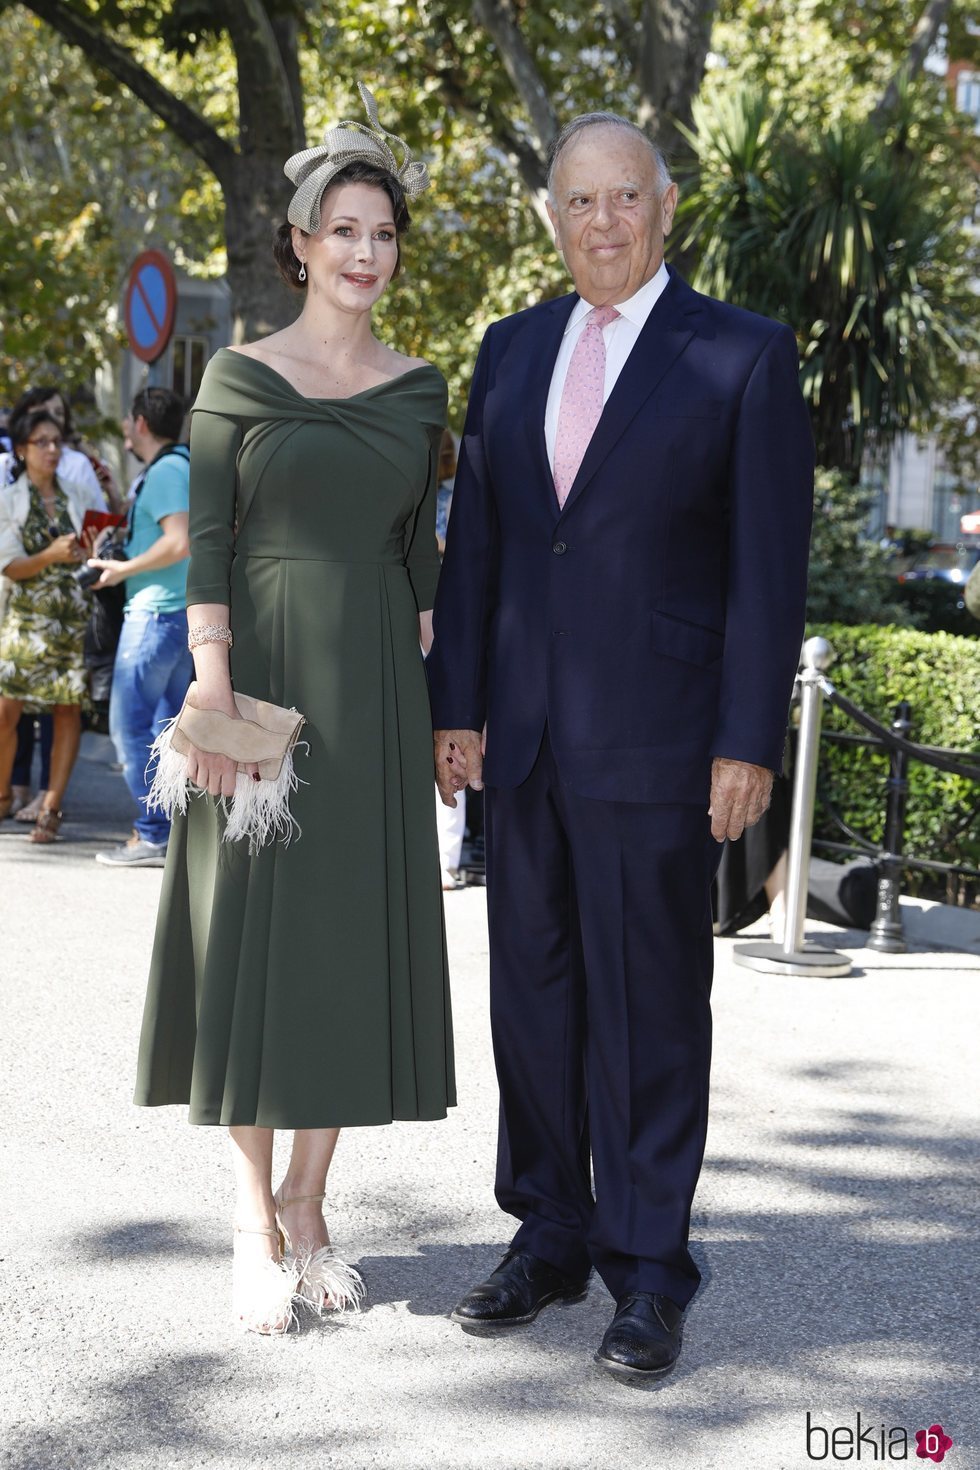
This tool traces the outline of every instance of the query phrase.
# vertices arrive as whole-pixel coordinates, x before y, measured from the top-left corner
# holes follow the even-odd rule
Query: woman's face
[[[61,430],[53,423],[49,421],[37,424],[23,444],[15,446],[16,453],[25,463],[27,474],[34,483],[48,484],[56,472],[63,446]]]
[[[321,227],[316,235],[307,236],[297,229],[293,231],[294,250],[300,260],[306,260],[309,294],[320,295],[340,310],[355,313],[369,311],[385,290],[395,270],[398,256],[396,231],[391,203],[383,188],[361,183],[347,183],[325,191],[321,204]]]

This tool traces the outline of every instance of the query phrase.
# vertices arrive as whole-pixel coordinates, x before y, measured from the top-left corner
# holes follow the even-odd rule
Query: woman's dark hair
[[[361,160],[355,160],[336,173],[326,186],[324,193],[344,184],[364,184],[381,189],[387,195],[392,207],[392,217],[395,225],[397,252],[395,269],[392,278],[399,274],[401,262],[400,240],[410,227],[410,215],[404,192],[397,178],[386,170]],[[279,226],[274,237],[273,248],[274,259],[281,276],[287,285],[298,290],[305,290],[306,282],[299,279],[300,262],[294,252],[292,242],[292,225],[287,221]]]
[[[47,403],[53,397],[58,397],[63,405],[65,421],[63,427],[59,426],[67,439],[74,432],[69,401],[66,394],[59,387],[42,385],[28,389],[18,398],[11,411],[11,424],[18,415]]]
[[[26,460],[18,452],[18,448],[26,444],[37,428],[43,424],[51,424],[56,430],[58,434],[63,436],[64,431],[55,417],[46,408],[20,408],[16,405],[10,416],[8,431],[12,446],[14,469],[18,475],[24,472]],[[46,392],[46,399],[52,396],[52,392]]]

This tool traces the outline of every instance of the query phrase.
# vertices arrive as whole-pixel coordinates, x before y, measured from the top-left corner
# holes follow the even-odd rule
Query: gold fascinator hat
[[[413,200],[429,186],[430,180],[425,164],[413,158],[411,151],[403,140],[381,128],[375,98],[366,86],[359,82],[358,89],[369,119],[369,124],[353,120],[343,120],[327,132],[320,146],[304,150],[290,157],[284,166],[284,172],[297,187],[286,213],[289,223],[315,235],[321,226],[320,203],[324,189],[336,173],[355,160],[369,162],[385,170],[398,179],[406,196]]]

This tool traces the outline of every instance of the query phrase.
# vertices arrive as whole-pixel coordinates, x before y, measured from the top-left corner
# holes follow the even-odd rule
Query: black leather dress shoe
[[[683,1309],[666,1296],[644,1292],[632,1292],[618,1300],[616,1313],[595,1356],[595,1361],[609,1372],[633,1384],[638,1384],[661,1377],[671,1371],[681,1351]]]
[[[451,1314],[452,1321],[467,1329],[478,1331],[487,1331],[531,1323],[545,1305],[555,1301],[581,1301],[587,1294],[589,1278],[573,1279],[545,1261],[526,1251],[514,1250],[507,1254],[489,1278],[466,1293]]]

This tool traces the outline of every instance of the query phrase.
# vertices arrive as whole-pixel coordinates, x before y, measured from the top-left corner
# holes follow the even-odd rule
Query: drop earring
[[[305,282],[307,277],[305,261],[301,263],[298,278],[300,282]]]

